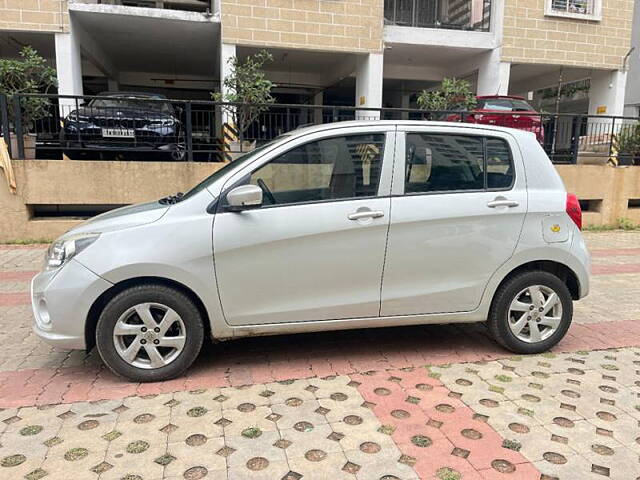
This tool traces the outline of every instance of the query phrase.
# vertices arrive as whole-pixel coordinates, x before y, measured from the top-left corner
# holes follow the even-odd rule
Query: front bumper
[[[92,272],[78,262],[73,259],[58,270],[40,272],[31,282],[31,296],[34,318],[33,331],[46,342],[56,347],[64,349],[86,349],[85,332],[85,324],[91,306],[100,295],[113,285]]]

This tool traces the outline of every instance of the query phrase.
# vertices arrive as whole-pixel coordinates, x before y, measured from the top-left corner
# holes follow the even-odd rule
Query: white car
[[[138,381],[158,381],[181,375],[197,357],[206,335],[221,341],[246,336],[407,325],[484,321],[499,344],[517,353],[545,352],[563,338],[572,321],[572,302],[588,294],[590,259],[581,234],[581,211],[576,196],[566,193],[561,179],[532,133],[484,125],[399,121],[354,121],[311,127],[290,132],[230,163],[185,194],[115,210],[89,220],[58,239],[48,250],[44,271],[32,280],[32,299],[36,332],[46,341],[60,348],[89,349],[95,345],[106,365],[117,374]]]

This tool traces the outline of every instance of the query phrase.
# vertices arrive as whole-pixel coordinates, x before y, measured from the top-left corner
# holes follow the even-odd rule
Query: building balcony
[[[457,30],[485,32],[489,32],[491,25],[491,0],[385,0],[384,7],[385,24],[389,25],[419,28],[431,28]]]
[[[215,13],[217,10],[217,0],[71,0],[71,3],[79,3],[90,4],[123,6],[128,7],[150,8],[203,13]]]

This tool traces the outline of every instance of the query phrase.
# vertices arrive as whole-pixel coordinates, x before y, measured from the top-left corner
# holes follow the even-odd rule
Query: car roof
[[[101,92],[96,96],[122,97],[144,97],[162,99],[166,99],[167,97],[161,94],[140,92],[122,91],[112,92],[107,91]]]
[[[533,135],[532,133],[518,129],[483,124],[456,122],[433,121],[425,120],[422,121],[416,120],[352,120],[350,121],[343,121],[311,126],[305,126],[289,132],[283,135],[290,136],[296,136],[303,135],[336,129],[356,127],[374,127],[387,126],[408,127],[431,126],[446,128],[466,128],[481,131],[507,132],[513,135]]]
[[[484,96],[478,96],[475,98],[482,99],[504,99],[521,100],[525,101],[525,98],[520,96],[510,95],[488,95]]]

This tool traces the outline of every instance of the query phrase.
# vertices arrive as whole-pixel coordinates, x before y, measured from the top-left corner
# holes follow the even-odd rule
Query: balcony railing
[[[206,13],[208,11],[213,12],[212,0],[72,0],[72,3],[103,4],[104,5],[115,5],[137,7],[165,9],[187,11]]]
[[[385,24],[392,25],[425,28],[437,28],[476,31],[489,31],[490,27],[491,7],[491,0],[385,0]]]

